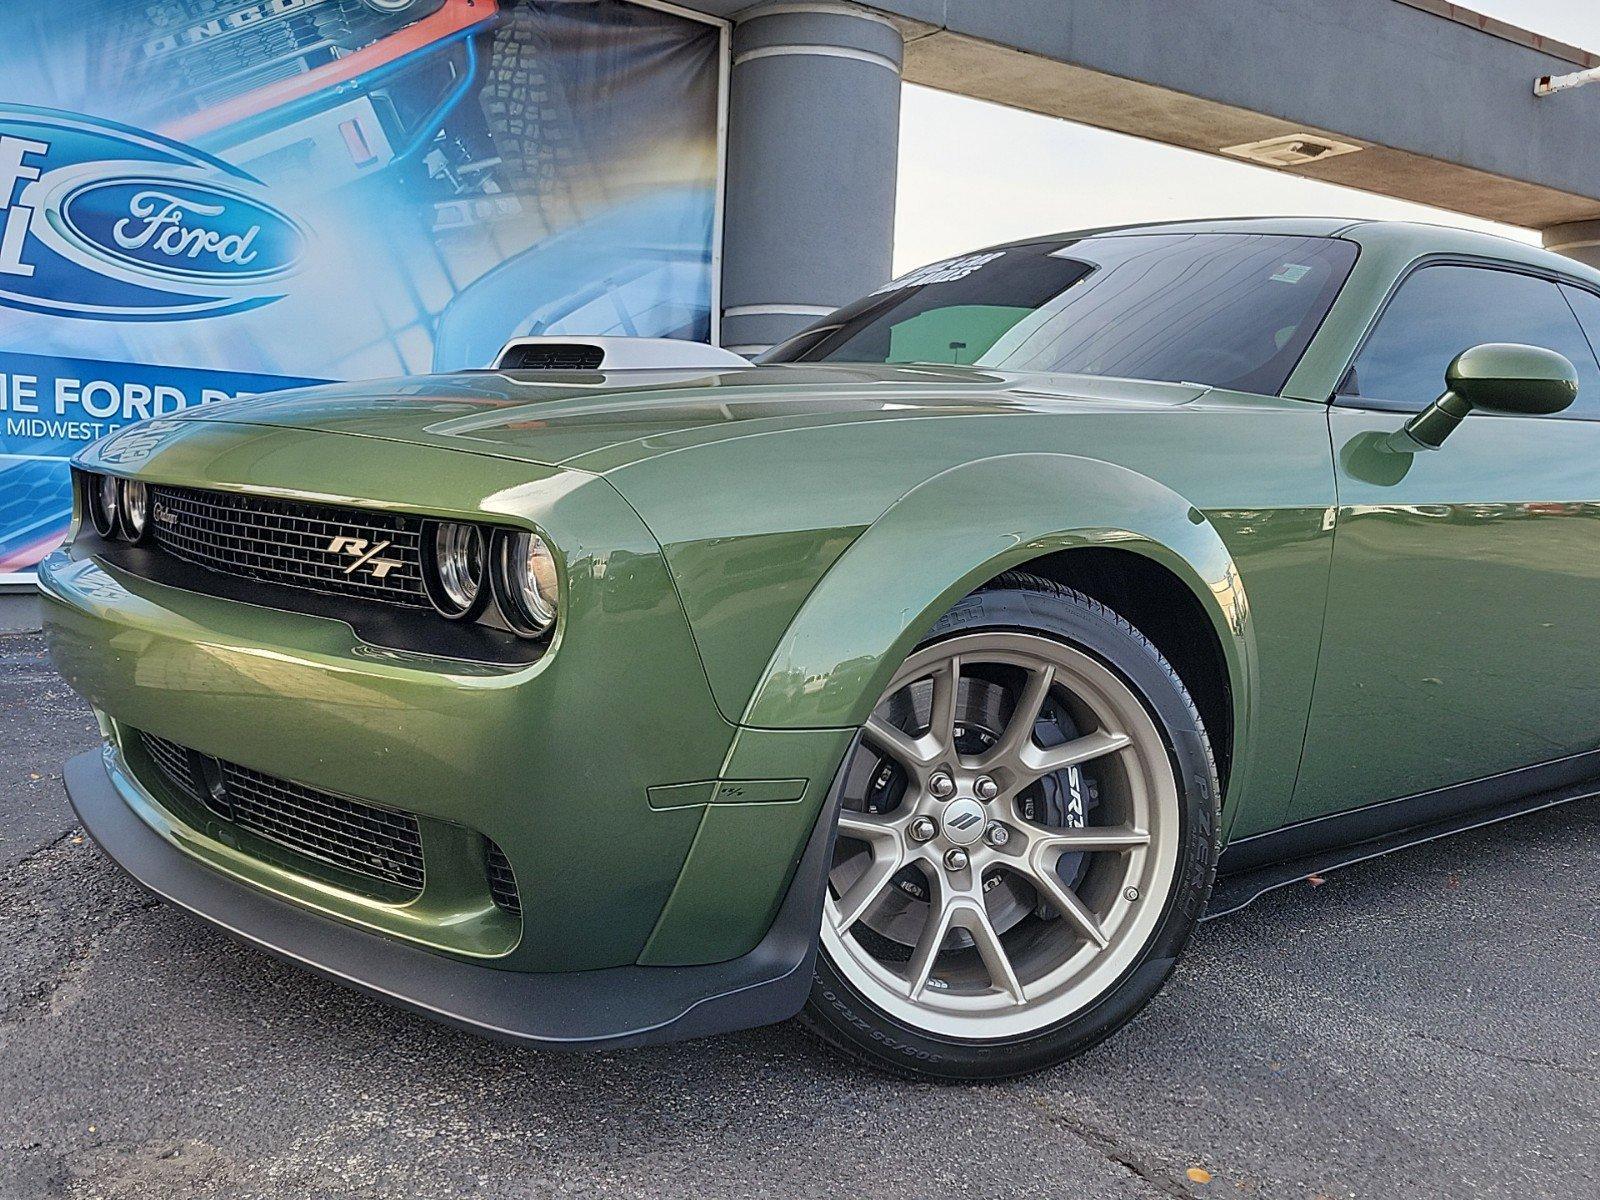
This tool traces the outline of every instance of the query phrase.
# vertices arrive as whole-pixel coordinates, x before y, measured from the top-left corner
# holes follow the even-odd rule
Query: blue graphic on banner
[[[224,397],[305,383],[485,366],[507,338],[543,332],[710,338],[721,31],[702,22],[618,0],[161,0],[66,0],[61,4],[0,4],[0,577],[29,569],[64,532],[69,514],[66,457],[92,439],[127,424]]]
[[[71,512],[70,479],[62,461],[90,443],[134,422],[170,414],[199,405],[278,388],[313,384],[324,380],[102,362],[0,352],[0,561],[19,556],[30,547],[58,535],[62,514]],[[5,447],[27,446],[27,454],[7,454]]]
[[[283,281],[296,270],[308,241],[305,230],[259,195],[259,181],[197,151],[111,123],[23,106],[0,108],[0,304],[47,314],[109,320],[172,320],[240,311],[281,298]]]

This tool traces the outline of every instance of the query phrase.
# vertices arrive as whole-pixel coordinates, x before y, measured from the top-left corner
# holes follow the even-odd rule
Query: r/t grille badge
[[[353,559],[344,569],[343,573],[349,575],[364,567],[369,571],[373,578],[384,579],[392,570],[402,567],[403,563],[397,560],[379,557],[392,543],[388,540],[374,543],[365,538],[339,535],[332,538],[326,548],[327,552],[344,555]]]

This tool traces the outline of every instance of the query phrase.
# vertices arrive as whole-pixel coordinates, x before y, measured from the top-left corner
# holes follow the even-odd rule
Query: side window
[[[1558,284],[1514,271],[1453,265],[1424,266],[1406,278],[1384,312],[1341,387],[1340,396],[1418,412],[1443,392],[1445,368],[1460,351],[1487,342],[1524,343],[1555,350],[1571,360],[1579,373],[1580,389],[1570,415],[1600,411],[1600,369],[1586,337]]]
[[[1600,355],[1600,296],[1583,289],[1562,284],[1561,289],[1577,317],[1592,351]],[[1592,419],[1600,419],[1600,392],[1587,388],[1587,376],[1580,381],[1579,394],[1567,412],[1571,416]],[[1580,376],[1584,372],[1580,364]]]

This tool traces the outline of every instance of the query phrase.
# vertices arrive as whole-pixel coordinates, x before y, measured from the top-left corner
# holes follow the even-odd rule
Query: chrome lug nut
[[[985,837],[989,845],[997,848],[1005,846],[1010,840],[1009,830],[1002,824],[998,822],[990,822],[985,831]]]
[[[931,840],[937,833],[938,829],[937,825],[933,819],[927,816],[919,816],[910,823],[909,830],[910,835],[915,841],[924,842]]]
[[[978,799],[986,802],[995,799],[999,792],[998,784],[991,778],[983,775],[974,782],[974,793]]]
[[[934,773],[929,781],[929,789],[935,797],[942,799],[949,797],[955,790],[955,781],[949,773],[942,771]]]
[[[1141,894],[1139,889],[1135,886],[1130,886],[1126,887],[1123,894],[1125,899],[1130,902],[1137,902],[1140,898]]]
[[[969,864],[969,858],[966,852],[959,848],[951,848],[946,854],[944,860],[945,864],[949,870],[957,871],[966,869]]]

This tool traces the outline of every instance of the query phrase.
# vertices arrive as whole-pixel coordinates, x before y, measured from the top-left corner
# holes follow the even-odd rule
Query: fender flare
[[[1227,663],[1233,696],[1235,741],[1245,746],[1257,668],[1255,633],[1241,576],[1218,532],[1201,511],[1178,493],[1148,476],[1106,461],[1068,454],[1019,452],[968,462],[935,475],[905,494],[864,531],[815,586],[773,652],[740,723],[760,728],[843,728],[861,725],[912,648],[955,602],[995,576],[1043,555],[1079,547],[1114,547],[1146,556],[1172,571],[1194,594],[1212,621]]]

